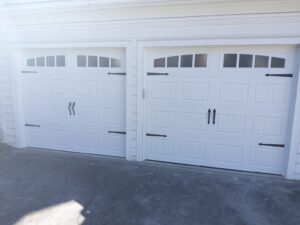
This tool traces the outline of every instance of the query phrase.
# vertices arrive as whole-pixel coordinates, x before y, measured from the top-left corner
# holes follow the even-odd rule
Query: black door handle
[[[216,116],[216,109],[214,109],[213,112],[213,124],[215,124]]]
[[[73,115],[75,115],[75,103],[74,101],[72,107]]]
[[[70,101],[68,107],[69,111],[69,115],[72,115],[71,109],[72,103]]]
[[[211,110],[210,108],[208,111],[208,124],[210,124]]]

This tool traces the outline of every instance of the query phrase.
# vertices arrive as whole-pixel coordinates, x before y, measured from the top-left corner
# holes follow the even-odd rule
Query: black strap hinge
[[[108,75],[119,75],[126,76],[126,73],[122,72],[108,72]]]
[[[42,127],[40,125],[32,124],[25,124],[26,127]]]
[[[146,133],[146,136],[155,137],[162,137],[166,138],[168,136],[166,135],[158,134]]]
[[[115,134],[121,134],[126,135],[126,132],[124,131],[108,131],[108,133]]]
[[[263,146],[274,147],[283,148],[286,146],[283,144],[273,144],[259,143],[259,146]]]
[[[267,73],[266,75],[265,73],[265,76],[269,77],[273,76],[271,77],[293,77],[293,74],[271,74]]]
[[[166,76],[170,74],[167,73],[159,73],[151,72],[147,72],[147,76]]]

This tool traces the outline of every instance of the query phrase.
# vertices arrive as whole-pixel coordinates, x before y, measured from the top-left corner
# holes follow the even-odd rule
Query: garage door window
[[[77,67],[85,67],[98,68],[96,67],[105,68],[109,68],[107,67],[116,68],[120,68],[122,64],[121,60],[116,58],[112,58],[100,56],[91,56],[81,55],[77,55]]]
[[[283,58],[275,57],[271,57],[271,63],[269,66],[269,56],[260,55],[244,54],[234,54],[230,53],[228,54],[224,54],[223,61],[223,68],[237,68],[237,64],[239,69],[240,68],[285,68],[285,59]]]
[[[65,67],[65,56],[63,55],[59,55],[55,56],[40,56],[33,58],[31,58],[27,59],[27,66],[30,67]]]
[[[158,58],[153,60],[153,64],[154,68],[166,68],[164,67],[171,68],[196,68],[207,67],[207,54],[186,54],[188,55],[175,56],[171,56],[164,58]]]

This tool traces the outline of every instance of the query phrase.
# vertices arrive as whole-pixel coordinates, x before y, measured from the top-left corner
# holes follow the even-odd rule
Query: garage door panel
[[[219,102],[223,102],[227,103],[228,102],[243,103],[247,103],[249,99],[249,84],[241,83],[221,83],[219,86]]]
[[[244,134],[246,131],[246,127],[247,119],[245,115],[229,114],[218,114],[218,116],[216,118],[216,132],[229,133]]]
[[[270,84],[257,84],[256,89],[255,101],[256,103],[273,104],[278,104],[282,105],[286,103],[286,98],[287,100],[289,95],[289,91],[290,89],[286,86],[288,85]]]
[[[241,47],[192,48],[165,48],[153,49],[149,52],[147,69],[149,72],[168,73],[167,76],[146,76],[147,89],[146,102],[146,132],[167,135],[164,140],[146,137],[147,146],[146,150],[148,159],[232,169],[272,173],[282,173],[283,159],[288,150],[283,145],[287,146],[287,134],[290,110],[290,103],[292,92],[292,85],[295,77],[275,76],[283,74],[293,74],[294,66],[294,55],[295,49],[291,47]],[[209,59],[203,68],[198,68],[191,62],[181,64],[181,60],[193,59],[194,55],[198,51],[206,54]],[[261,143],[278,146],[273,148],[258,145]],[[189,57],[180,57],[190,51]],[[187,66],[191,68],[183,68],[182,65]],[[213,121],[215,108],[215,123]],[[210,111],[210,121],[207,120]],[[225,57],[232,57],[229,61]]]
[[[36,136],[41,140],[47,138],[47,143],[40,141],[31,142],[32,136],[36,133],[26,131],[26,135],[27,144],[33,147],[40,146],[45,148],[78,152],[101,154],[117,156],[125,156],[125,136],[123,133],[118,136],[111,136],[110,131],[126,132],[125,115],[125,84],[126,78],[124,74],[118,75],[109,75],[109,72],[120,73],[124,73],[126,70],[125,49],[104,48],[95,50],[90,49],[74,50],[61,50],[63,53],[55,54],[56,50],[39,51],[31,52],[28,56],[30,63],[25,66],[26,70],[34,70],[38,72],[34,76],[31,74],[22,74],[23,82],[23,87],[25,122],[34,125],[40,125],[34,131],[42,130],[45,137]],[[36,66],[38,59],[40,66]],[[63,57],[55,57],[56,54]]]
[[[202,102],[206,102],[208,101],[209,91],[209,83],[193,82],[182,82],[182,92],[181,96],[182,101],[193,101],[198,102],[198,101]]]
[[[283,117],[278,117],[258,116],[254,116],[253,119],[252,132],[254,135],[271,136],[282,136],[285,132],[285,130],[284,121],[287,119]]]

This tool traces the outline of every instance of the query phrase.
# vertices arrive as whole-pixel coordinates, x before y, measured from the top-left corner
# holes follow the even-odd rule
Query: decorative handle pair
[[[216,109],[214,109],[213,112],[213,124],[215,124],[216,116]],[[210,124],[211,110],[210,108],[208,111],[208,124]]]
[[[72,115],[72,112],[74,116],[75,114],[75,102],[71,103],[72,102],[69,102],[69,106],[68,107],[69,111],[69,115]]]

